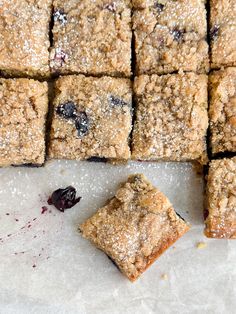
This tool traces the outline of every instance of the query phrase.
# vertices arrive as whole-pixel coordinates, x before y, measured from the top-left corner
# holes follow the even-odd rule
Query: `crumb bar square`
[[[36,165],[43,165],[45,158],[45,129],[46,117],[48,109],[48,87],[46,82],[42,83],[34,80],[26,79],[0,79],[0,166],[2,167],[12,165],[23,165],[27,164]]]
[[[129,176],[128,181],[122,184],[114,196],[105,206],[101,208],[90,218],[79,227],[83,236],[89,240],[111,258],[123,274],[127,276],[129,280],[134,281],[167,249],[185,233],[190,229],[185,221],[176,213],[166,196],[157,189],[141,174],[137,174]]]
[[[105,158],[115,160],[126,160],[130,158],[129,137],[131,131],[132,117],[132,94],[131,83],[129,79],[115,78],[105,76],[100,78],[86,77],[84,75],[72,76],[60,77],[56,84],[56,88],[53,113],[52,126],[50,135],[49,156],[53,158],[78,159],[88,159]]]
[[[236,152],[236,68],[229,67],[229,68],[211,73],[209,77],[210,95],[210,101],[209,116],[211,135],[210,141],[213,154],[224,152]]]
[[[205,233],[207,237],[216,238],[236,238],[236,157],[232,158],[228,158],[216,160],[211,161],[209,168],[209,172],[207,178],[206,205],[206,221],[205,219],[206,226]]]
[[[203,74],[199,75],[192,73],[184,74],[170,74],[161,76],[155,75],[150,76],[144,75],[135,78],[134,89],[137,107],[133,133],[132,134],[132,158],[140,160],[155,160],[178,161],[198,160],[202,163],[206,163],[206,136],[208,124],[207,105],[207,76]]]
[[[136,72],[137,75],[144,74],[165,74],[180,70],[200,73],[204,73],[209,70],[208,49],[208,45],[206,40],[207,34],[207,24],[205,4],[204,0],[148,0],[134,0],[133,28],[135,36]]]
[[[108,0],[96,0],[92,1],[86,0],[81,1],[73,0],[63,1],[65,0],[53,0],[54,9],[53,46],[50,56],[50,65],[53,73],[81,74],[94,75],[101,75],[122,76],[129,77],[131,74],[131,0],[118,0],[114,1]]]
[[[50,44],[49,39],[49,25],[51,12],[52,0],[33,0],[29,1],[25,0],[5,0],[0,2],[0,71],[11,76],[21,76],[44,77],[49,75],[49,48]]]
[[[210,28],[211,64],[211,68],[215,69],[220,68],[223,66],[236,66],[236,35],[235,37],[236,29],[236,0],[210,0]]]

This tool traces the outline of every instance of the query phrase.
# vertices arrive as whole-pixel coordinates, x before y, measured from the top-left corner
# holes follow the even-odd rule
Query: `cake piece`
[[[235,37],[236,29],[236,0],[210,0],[210,24],[211,58],[211,68],[215,69],[219,68],[223,66],[236,66],[236,35]]]
[[[206,40],[207,32],[207,25],[205,4],[205,0],[149,0],[134,0],[133,28],[135,36],[136,72],[136,74],[165,74],[180,70],[201,73],[207,72],[209,68],[208,51],[208,45]]]
[[[45,125],[48,108],[48,88],[46,82],[42,83],[34,80],[26,79],[1,79],[0,80],[0,166],[2,167],[12,165],[41,165],[44,163],[45,155]]]
[[[119,269],[123,273],[127,276],[129,280],[134,281],[168,248],[184,234],[190,229],[185,221],[176,213],[166,196],[157,189],[141,174],[137,174],[129,176],[128,181],[122,184],[114,196],[105,206],[101,208],[90,218],[79,227],[84,237],[88,239],[112,259]]]
[[[236,152],[236,68],[227,68],[224,70],[216,71],[212,73],[209,77],[210,95],[210,104],[209,113],[211,136],[211,146],[213,154],[224,152]]]
[[[205,233],[207,237],[216,238],[236,238],[236,157],[232,158],[227,158],[219,160],[215,160],[211,161],[209,168],[209,172],[207,178],[206,211],[206,226]]]
[[[170,74],[161,76],[155,75],[150,76],[144,75],[135,78],[134,89],[137,104],[136,115],[132,139],[132,155],[133,159],[144,160],[155,160],[178,161],[198,160],[203,164],[206,160],[206,142],[205,138],[208,126],[207,105],[207,79],[206,75],[198,75],[190,72],[186,74]]]
[[[90,75],[101,75],[122,76],[129,77],[131,74],[131,0],[118,0],[114,1],[108,0],[96,0],[92,1],[86,0],[81,1],[73,0],[63,1],[65,0],[54,0],[53,3],[54,8],[53,45],[50,56],[50,62],[52,73],[65,73],[69,74],[80,73]]]
[[[49,39],[49,25],[51,12],[52,0],[42,0],[38,1],[34,0],[5,0],[0,2],[0,71],[11,76],[21,76],[44,77],[49,75],[49,48],[50,44]]]
[[[131,105],[132,96],[131,83],[129,79],[114,78],[105,76],[101,78],[87,77],[83,75],[73,76],[60,77],[56,84],[55,98],[49,149],[49,157],[54,158],[77,159],[91,159],[96,161],[98,159],[126,160],[130,158],[129,137],[132,122]]]

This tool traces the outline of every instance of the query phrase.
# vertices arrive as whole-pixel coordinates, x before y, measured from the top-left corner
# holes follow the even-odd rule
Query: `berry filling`
[[[154,8],[158,10],[158,12],[159,12],[163,11],[164,7],[164,4],[163,4],[158,1],[156,1],[154,5]]]

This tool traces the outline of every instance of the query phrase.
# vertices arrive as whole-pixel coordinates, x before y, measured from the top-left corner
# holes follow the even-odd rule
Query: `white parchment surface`
[[[0,169],[0,314],[15,313],[57,313],[90,313],[165,313],[236,313],[236,241],[207,239],[203,234],[202,202],[203,183],[201,176],[197,175],[190,163],[131,163],[125,166],[115,166],[106,164],[68,161],[48,162],[44,168],[16,168]],[[93,213],[113,195],[119,183],[125,180],[130,173],[143,173],[163,192],[168,196],[177,211],[192,224],[191,230],[172,247],[161,256],[137,282],[131,283],[123,276],[105,255],[94,247],[77,232],[77,225]],[[47,198],[54,189],[74,185],[82,199],[80,203],[63,214],[47,204]],[[202,249],[195,247],[198,242],[206,242],[206,247]],[[47,206],[48,210],[42,214],[42,206]]]

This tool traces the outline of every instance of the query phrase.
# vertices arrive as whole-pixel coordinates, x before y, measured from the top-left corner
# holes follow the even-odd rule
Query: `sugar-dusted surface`
[[[211,133],[210,142],[213,154],[221,152],[236,152],[236,68],[230,67],[229,68],[223,69],[219,71],[214,71],[210,74],[209,79],[210,102],[209,111],[209,120]]]
[[[206,158],[206,133],[208,125],[207,106],[207,79],[206,75],[197,75],[193,73],[181,73],[161,76],[153,75],[149,76],[143,75],[135,78],[134,89],[137,105],[136,118],[132,135],[132,158],[142,160],[158,160],[158,159],[175,161],[184,160],[193,160],[198,159],[204,163]]]
[[[30,0],[4,0],[0,2],[0,49],[1,53],[0,58],[0,70],[12,76],[20,76],[24,75],[33,76],[45,76],[49,75],[49,52],[48,50],[50,45],[49,38],[49,25],[51,10],[52,0]]]
[[[136,280],[160,255],[189,230],[189,228],[185,221],[180,217],[176,213],[167,197],[151,184],[143,174],[132,174],[126,181],[121,184],[114,197],[111,199],[91,217],[79,226],[83,236],[89,240],[108,255],[125,275],[132,281]]]
[[[198,72],[203,73],[207,71],[209,67],[208,56],[208,45],[206,40],[207,26],[205,4],[205,0],[179,0],[175,1],[169,0],[134,0],[133,26],[135,37],[136,71],[137,74],[162,74],[169,73],[180,70]]]
[[[100,78],[86,77],[83,75],[75,76],[64,76],[59,79],[56,84],[52,124],[50,135],[49,156],[52,158],[60,158],[81,160],[95,157],[114,159],[126,159],[130,158],[129,137],[131,130],[132,116],[131,101],[132,97],[131,82],[129,79],[114,78],[105,76]]]
[[[106,164],[68,161],[55,161],[47,164],[45,168],[32,169],[24,168],[16,168],[0,169],[0,237],[6,239],[0,245],[0,296],[1,312],[7,314],[38,313],[70,313],[74,314],[95,313],[161,313],[182,313],[186,312],[203,313],[232,313],[236,307],[235,295],[236,270],[234,262],[236,258],[236,243],[232,241],[214,241],[203,237],[202,198],[202,179],[194,173],[190,164],[162,163],[132,163],[128,166],[114,166]],[[104,254],[92,246],[77,233],[77,225],[93,214],[109,197],[114,195],[119,183],[125,180],[130,173],[140,173],[144,173],[154,185],[159,187],[162,192],[166,194],[178,212],[192,224],[191,230],[160,258],[136,283],[132,284],[124,278]],[[74,184],[82,198],[80,203],[63,214],[51,208],[53,213],[46,212],[41,216],[41,207],[46,204],[47,197],[55,188]],[[207,242],[207,247],[203,250],[197,250],[196,243],[200,241]],[[26,223],[37,217],[31,228],[21,229]],[[167,274],[168,280],[162,280],[162,274]],[[13,253],[27,251],[27,253],[15,255]],[[12,237],[6,238],[8,234],[16,234]]]
[[[236,157],[232,158],[225,158],[221,160],[214,160],[210,163],[208,176],[207,183],[206,208],[209,214],[206,220],[206,227],[205,232],[207,236],[214,238],[236,238]]]
[[[235,37],[236,29],[236,4],[235,0],[210,0],[210,31],[211,49],[210,53],[211,57],[211,68],[215,69],[219,68],[223,66],[236,66],[236,35]]]
[[[91,75],[116,75],[128,77],[131,75],[131,0],[118,0],[114,1],[104,0],[85,0],[81,1],[75,0],[53,0],[54,12],[53,45],[50,55],[50,64],[52,72],[57,73],[81,73]]]
[[[4,166],[26,164],[30,163],[40,165],[44,163],[45,155],[45,131],[46,117],[48,110],[48,87],[46,82],[41,82],[30,79],[21,78],[17,79],[0,79],[0,166]]]

